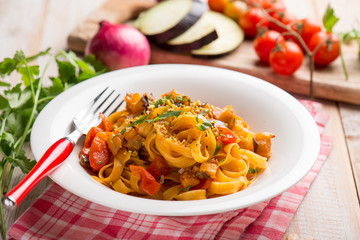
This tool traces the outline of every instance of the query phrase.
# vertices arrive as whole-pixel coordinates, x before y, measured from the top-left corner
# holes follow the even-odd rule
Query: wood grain
[[[346,140],[348,147],[348,153],[350,157],[353,174],[355,182],[357,189],[358,196],[360,199],[360,140],[360,132],[359,128],[360,124],[360,107],[352,105],[346,104],[341,104],[340,112],[343,124],[344,132]]]
[[[335,103],[331,102],[323,102],[324,106],[324,111],[331,116],[324,133],[334,137],[334,147],[308,192],[304,200],[298,209],[296,214],[286,233],[284,234],[284,238],[291,233],[295,233],[299,235],[301,239],[309,238],[318,239],[357,239],[360,235],[359,221],[360,217],[360,212],[358,204],[358,198],[355,186],[346,143],[344,138],[342,125],[341,123],[342,119]]]

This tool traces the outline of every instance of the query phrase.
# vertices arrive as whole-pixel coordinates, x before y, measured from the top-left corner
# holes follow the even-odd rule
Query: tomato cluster
[[[305,53],[310,53],[316,51],[313,56],[315,65],[322,66],[326,66],[335,60],[340,55],[340,41],[338,36],[332,33],[326,32],[318,22],[310,18],[299,19],[293,14],[287,10],[285,5],[282,0],[249,0],[245,1],[233,0],[208,0],[209,9],[222,13],[238,22],[247,37],[254,39],[254,48],[256,53],[261,61],[270,65],[276,73],[284,75],[292,75],[295,71],[301,67]],[[302,41],[289,32],[287,28],[297,32]],[[276,19],[282,26],[271,21],[270,18]],[[267,12],[269,16],[266,16],[263,11]]]

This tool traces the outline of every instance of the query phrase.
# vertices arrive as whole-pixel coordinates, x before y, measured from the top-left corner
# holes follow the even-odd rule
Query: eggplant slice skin
[[[152,8],[145,12],[138,23],[137,23],[141,32],[151,41],[158,44],[163,44],[172,39],[182,34],[186,31],[197,22],[204,13],[208,10],[208,6],[201,2],[189,0],[168,0],[160,3],[156,5]],[[166,11],[173,12],[169,9],[183,9],[180,11],[173,11],[177,14],[172,14],[172,17],[176,19],[174,24],[170,24],[170,26],[166,26],[155,33],[153,30],[154,26],[159,26],[164,23],[166,20],[160,17],[161,13]],[[187,8],[189,3],[190,8],[188,11]],[[182,16],[184,13],[185,10],[185,16]]]
[[[218,35],[218,38],[212,42],[198,49],[192,50],[191,54],[196,57],[203,57],[207,58],[218,57],[225,55],[233,51],[242,43],[244,39],[244,35],[243,31],[236,22],[220,13],[215,12],[211,11],[207,11],[210,16],[209,21],[214,25]]]
[[[177,37],[161,45],[165,49],[176,52],[184,53],[188,53],[192,50],[200,48],[210,43],[218,38],[218,35],[216,31],[214,26],[208,20],[209,15],[207,11],[202,16],[194,25],[185,32]]]
[[[186,43],[178,45],[164,44],[161,45],[162,48],[175,52],[182,53],[188,53],[195,49],[198,49],[210,43],[218,38],[218,35],[215,29],[206,35],[201,37],[201,38],[196,40],[193,42]]]

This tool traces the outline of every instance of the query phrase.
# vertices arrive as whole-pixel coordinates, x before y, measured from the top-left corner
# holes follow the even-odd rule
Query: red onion
[[[107,66],[112,70],[148,64],[150,59],[150,46],[148,41],[144,35],[136,29],[134,27],[122,24],[112,24],[103,20],[100,24],[100,29],[92,39],[88,43],[85,50],[85,55],[93,54]]]

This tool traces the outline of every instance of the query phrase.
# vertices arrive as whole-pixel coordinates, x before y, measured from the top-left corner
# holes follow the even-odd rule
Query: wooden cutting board
[[[174,53],[152,46],[151,59],[150,64],[169,63],[177,63],[205,65],[229,69],[241,72],[255,76],[265,80],[289,92],[306,96],[310,96],[310,74],[308,60],[306,57],[304,63],[300,69],[292,76],[282,76],[274,73],[269,66],[261,63],[256,55],[252,45],[253,40],[246,40],[233,52],[220,58],[210,59],[195,58],[189,55]],[[316,68],[314,72],[313,89],[313,97],[339,101],[356,104],[360,105],[360,63],[357,54],[357,48],[355,45],[345,46],[343,47],[344,57],[349,75],[349,79],[346,81],[342,68],[340,58],[339,58],[329,66],[325,68]],[[87,41],[97,32],[100,20],[106,20],[113,23],[122,23],[135,18],[140,12],[156,4],[156,0],[108,0],[103,6],[94,12],[71,33],[68,39],[68,45],[71,50],[82,53],[84,51]]]

